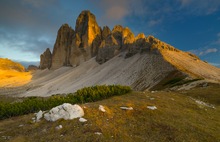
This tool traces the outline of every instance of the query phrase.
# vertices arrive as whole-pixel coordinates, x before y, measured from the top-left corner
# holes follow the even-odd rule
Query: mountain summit
[[[39,91],[43,95],[50,95],[60,93],[69,93],[86,86],[90,86],[100,84],[114,84],[129,85],[135,90],[141,90],[150,89],[152,90],[165,88],[198,80],[217,82],[220,82],[220,69],[213,66],[201,60],[196,56],[190,53],[181,51],[170,45],[152,36],[146,36],[142,33],[138,34],[136,37],[128,27],[124,27],[120,25],[116,25],[112,30],[107,26],[99,27],[95,15],[88,11],[82,11],[76,21],[75,29],[73,29],[67,24],[62,25],[58,31],[57,37],[52,54],[48,48],[41,56],[40,68],[44,69],[48,68],[49,70],[38,71],[33,77],[38,79],[32,81],[32,84],[42,86],[30,92],[32,93],[24,96],[39,94]]]
[[[103,63],[107,61],[117,55],[123,51],[128,51],[126,57],[131,56],[139,52],[155,50],[159,46],[156,46],[158,40],[151,36],[145,38],[144,34],[139,34],[136,38],[131,30],[127,27],[124,28],[120,25],[116,25],[111,31],[107,25],[101,29],[97,23],[95,15],[88,11],[82,11],[78,17],[76,23],[75,30],[73,29],[67,24],[62,25],[58,31],[57,38],[54,47],[52,55],[50,57],[50,51],[46,50],[44,54],[41,55],[41,59],[40,68],[43,69],[47,68],[50,69],[55,69],[59,68],[63,66],[77,66],[86,61],[96,56],[96,61],[99,63]],[[162,42],[161,41],[161,45],[163,49],[167,49],[177,51],[176,49]]]

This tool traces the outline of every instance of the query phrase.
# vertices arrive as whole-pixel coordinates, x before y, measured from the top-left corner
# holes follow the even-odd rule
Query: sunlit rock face
[[[134,35],[128,27],[127,27],[123,29],[122,34],[122,47],[125,48],[129,48],[130,46],[134,46],[132,45],[135,40],[135,36]]]
[[[41,53],[40,60],[40,69],[44,69],[48,68],[48,70],[51,66],[52,60],[52,56],[51,52],[49,48],[47,48],[45,52],[42,54]]]
[[[99,26],[96,21],[96,17],[89,11],[82,11],[80,15],[79,16],[76,21],[76,25],[75,29],[81,39],[81,43],[80,48],[82,48],[84,51],[84,56],[86,60],[90,59],[91,57],[95,56],[98,47],[101,42],[101,30]]]
[[[102,39],[104,40],[111,34],[111,30],[110,29],[108,26],[104,26],[102,32]]]
[[[130,57],[138,53],[148,52],[149,53],[156,53],[160,50],[164,50],[179,51],[171,46],[165,43],[160,41],[152,36],[145,37],[143,33],[137,35],[136,37],[128,27],[124,27],[120,25],[116,25],[112,30],[107,26],[100,28],[96,20],[96,18],[89,10],[81,12],[76,21],[75,31],[67,24],[62,25],[58,31],[57,37],[52,54],[50,53],[49,49],[41,55],[41,60],[40,69],[44,69],[47,68],[51,69],[55,69],[59,68],[63,66],[71,66],[73,67],[78,66],[82,63],[94,57],[95,57],[97,62],[101,64],[104,63],[117,55],[122,52],[125,52],[125,58]]]
[[[120,45],[121,47],[122,43],[122,33],[124,28],[120,25],[117,25],[113,28],[112,33],[113,35],[116,40],[117,40],[119,46]]]
[[[54,69],[64,66],[69,66],[70,64],[69,59],[70,55],[70,51],[74,35],[75,32],[74,31],[68,24],[65,24],[61,26],[58,32],[56,41],[54,46],[52,58],[52,64],[51,68]]]

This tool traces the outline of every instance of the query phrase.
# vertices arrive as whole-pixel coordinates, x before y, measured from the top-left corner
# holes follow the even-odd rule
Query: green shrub
[[[48,98],[32,97],[26,98],[21,102],[8,103],[0,102],[0,119],[10,118],[10,117],[22,115],[36,112],[40,110],[44,110],[42,111],[48,110],[56,106],[60,105],[64,103],[72,103],[70,104],[81,103],[92,102],[108,98],[112,96],[122,95],[131,92],[131,88],[127,86],[115,85],[110,85],[108,86],[104,85],[100,85],[102,86],[98,86],[86,87],[82,89],[81,89],[74,93],[71,93],[65,96],[56,95]]]

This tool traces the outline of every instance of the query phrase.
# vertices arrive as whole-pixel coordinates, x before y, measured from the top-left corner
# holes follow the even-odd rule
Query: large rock
[[[78,105],[72,105],[68,103],[65,103],[61,105],[53,108],[47,113],[44,114],[44,118],[48,121],[55,121],[59,119],[72,120],[70,119],[78,118],[84,116],[84,112],[82,108]]]
[[[61,68],[59,67],[65,66],[69,66],[70,64],[69,60],[71,52],[70,51],[74,35],[75,32],[74,31],[68,24],[65,24],[61,26],[58,32],[56,41],[54,46],[52,58],[52,64],[51,68],[54,69]]]
[[[49,48],[47,48],[45,52],[42,54],[41,53],[40,60],[40,67],[38,68],[43,69],[49,68],[48,69],[51,67],[52,60],[52,56],[51,52]]]

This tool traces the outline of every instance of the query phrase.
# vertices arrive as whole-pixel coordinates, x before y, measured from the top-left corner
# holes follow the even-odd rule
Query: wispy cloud
[[[181,4],[181,9],[186,10],[188,10],[186,11],[192,14],[206,15],[211,14],[219,10],[220,6],[220,1],[218,0],[179,0],[179,1]]]
[[[212,65],[220,68],[220,63],[209,63]]]
[[[201,56],[206,55],[211,53],[215,53],[219,50],[215,48],[210,48],[199,52],[200,57]]]

